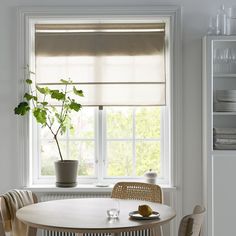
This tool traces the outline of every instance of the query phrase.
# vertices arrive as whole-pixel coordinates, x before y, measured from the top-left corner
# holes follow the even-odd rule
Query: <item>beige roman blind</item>
[[[145,105],[165,105],[166,101],[165,56],[165,25],[162,23],[134,23],[131,24],[50,24],[40,24],[36,25],[35,42],[36,68],[36,78],[38,84],[47,85],[53,87],[59,87],[59,79],[64,79],[71,78],[84,92],[85,96],[81,102],[84,105],[94,106]]]

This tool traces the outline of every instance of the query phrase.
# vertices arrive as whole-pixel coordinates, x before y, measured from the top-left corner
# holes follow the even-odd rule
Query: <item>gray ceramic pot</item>
[[[77,184],[77,179],[78,161],[76,160],[66,160],[62,161],[57,161],[53,164],[55,164],[56,182],[56,186],[59,187],[75,187]]]

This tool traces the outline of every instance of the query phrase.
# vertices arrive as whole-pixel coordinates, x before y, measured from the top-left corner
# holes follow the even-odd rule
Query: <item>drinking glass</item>
[[[229,48],[225,48],[223,52],[223,58],[224,70],[223,72],[227,73],[231,72],[231,70],[232,56],[231,49]]]
[[[219,48],[215,48],[213,54],[214,71],[215,73],[219,73],[221,69],[222,61],[222,52],[220,51],[223,51]]]
[[[231,68],[231,73],[236,73],[236,48],[232,48],[231,50],[232,54],[232,62],[231,65],[232,63]]]
[[[120,209],[120,205],[119,200],[115,199],[112,199],[111,205],[110,203],[109,205],[109,209],[107,209],[107,214],[108,218],[114,219],[119,217]]]

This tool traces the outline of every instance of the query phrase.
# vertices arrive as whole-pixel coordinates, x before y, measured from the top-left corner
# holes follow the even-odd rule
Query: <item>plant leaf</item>
[[[73,90],[74,94],[79,96],[83,97],[84,95],[82,90],[77,90],[75,86],[73,86]]]
[[[47,106],[48,104],[48,102],[42,102],[40,103],[44,106]]]
[[[42,94],[46,94],[45,88],[42,88],[36,85],[36,89]]]
[[[59,100],[64,100],[65,98],[65,94],[64,93],[59,91],[60,90],[52,90],[50,91],[51,95],[51,99],[52,98]]]
[[[60,123],[61,123],[61,118],[59,113],[55,112],[55,117],[57,118],[57,122]]]
[[[71,82],[71,80],[67,80],[61,79],[61,81],[60,79],[61,83],[66,84],[70,84]]]
[[[36,101],[37,101],[37,97],[29,94],[30,93],[26,93],[25,92],[24,97],[27,101],[30,101],[32,99]]]
[[[60,129],[60,134],[63,135],[66,131],[66,125],[63,124]]]
[[[36,88],[40,93],[45,95],[50,94],[50,90],[51,91],[48,87],[40,87],[36,85]]]
[[[26,102],[23,102],[19,103],[19,105],[14,109],[14,113],[18,115],[22,115],[22,116],[26,114],[30,109],[29,104]]]
[[[47,115],[47,114],[46,110],[42,108],[37,107],[33,109],[33,114],[37,121],[39,123],[43,125],[46,125]]]
[[[32,84],[32,80],[30,79],[26,79],[26,83],[28,84]]]
[[[75,129],[73,125],[71,124],[70,123],[69,130],[70,128],[70,132],[73,136],[75,133]]]
[[[78,112],[81,108],[82,107],[81,104],[77,103],[73,100],[72,101],[69,106],[69,108],[73,110]]]

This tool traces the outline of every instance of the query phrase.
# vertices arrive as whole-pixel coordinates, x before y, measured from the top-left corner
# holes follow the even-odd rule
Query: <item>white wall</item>
[[[201,38],[205,33],[207,29],[208,21],[210,15],[215,13],[220,4],[225,3],[227,7],[235,4],[233,0],[222,2],[218,0],[181,0],[177,1],[172,1],[167,3],[183,6],[183,128],[184,142],[183,153],[183,213],[185,214],[190,212],[196,203],[201,203],[201,170],[201,92]],[[17,91],[16,86],[17,83],[16,78],[16,54],[17,36],[16,7],[21,6],[60,6],[64,5],[68,6],[75,5],[97,6],[114,5],[149,5],[161,3],[167,4],[158,0],[56,0],[0,0],[0,193],[12,188],[19,186],[19,162],[17,158],[16,121],[16,117],[13,113],[13,109],[16,104]]]

